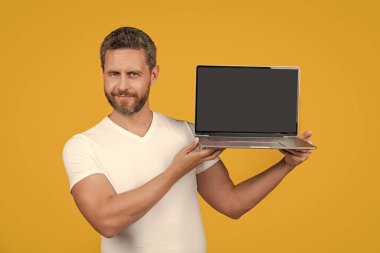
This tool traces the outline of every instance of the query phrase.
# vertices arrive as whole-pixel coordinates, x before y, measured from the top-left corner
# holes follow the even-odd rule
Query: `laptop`
[[[219,66],[203,65],[198,65],[196,69],[196,94],[195,125],[192,129],[194,134],[200,141],[200,148],[244,148],[267,149],[296,149],[303,150],[316,149],[316,147],[297,137],[298,133],[299,80],[299,67],[293,67]]]

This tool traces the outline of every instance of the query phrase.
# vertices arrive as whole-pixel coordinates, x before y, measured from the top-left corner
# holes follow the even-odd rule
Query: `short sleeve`
[[[86,136],[79,134],[75,135],[65,143],[62,154],[64,166],[69,180],[70,186],[70,191],[77,182],[90,175],[96,173],[104,173],[100,168],[95,155],[93,146],[91,145],[90,141]]]
[[[207,161],[203,162],[203,163],[196,167],[196,174],[198,174],[206,170],[212,166],[213,165],[220,160],[219,156],[214,159],[209,161]],[[191,122],[186,122],[189,128],[190,131],[191,129],[192,138],[196,137],[194,135],[195,132],[194,128],[194,124],[190,123]]]
[[[208,161],[206,161],[199,165],[196,169],[196,174],[198,174],[208,169],[213,165],[221,159],[218,157],[215,158],[215,159]]]

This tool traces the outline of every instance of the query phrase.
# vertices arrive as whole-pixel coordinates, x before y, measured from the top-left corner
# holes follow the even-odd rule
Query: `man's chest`
[[[161,173],[169,167],[175,155],[185,146],[189,143],[185,135],[173,133],[162,133],[158,136],[154,136],[150,140],[143,142],[132,141],[126,138],[118,138],[113,141],[108,141],[105,143],[97,145],[97,150],[96,154],[99,164],[117,193],[119,193],[139,187]]]

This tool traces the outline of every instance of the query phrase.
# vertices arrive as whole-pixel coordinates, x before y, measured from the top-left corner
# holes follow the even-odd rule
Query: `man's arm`
[[[307,151],[281,150],[285,157],[268,169],[261,173],[253,177],[246,180],[235,186],[230,178],[227,170],[222,161],[219,161],[207,170],[197,175],[198,191],[203,198],[215,209],[231,218],[237,219],[256,205],[276,187],[288,173],[294,169],[298,165],[306,160],[310,156],[311,152]],[[311,136],[311,132],[305,132],[301,138],[307,140]]]
[[[118,234],[119,232],[139,219],[151,209],[170,189],[180,178],[200,164],[205,161],[215,159],[222,151],[213,149],[197,151],[198,138],[193,143],[183,149],[176,155],[168,169],[143,185],[133,190],[125,192],[120,194],[116,194],[111,184],[103,174],[93,174],[83,179],[74,185],[71,192],[78,207],[81,212],[91,225],[102,235],[109,238]]]

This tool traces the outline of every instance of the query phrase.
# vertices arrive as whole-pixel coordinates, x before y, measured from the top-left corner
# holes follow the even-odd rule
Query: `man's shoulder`
[[[188,129],[190,126],[191,128],[192,123],[188,122],[187,120],[179,119],[173,118],[175,117],[168,116],[158,112],[155,112],[159,119],[162,125],[166,125],[172,127],[183,129]]]
[[[70,144],[73,145],[80,143],[84,144],[85,143],[90,143],[92,138],[93,138],[97,135],[102,134],[100,133],[104,131],[104,125],[106,118],[107,117],[104,117],[94,125],[87,129],[73,134],[66,142],[66,145]]]

